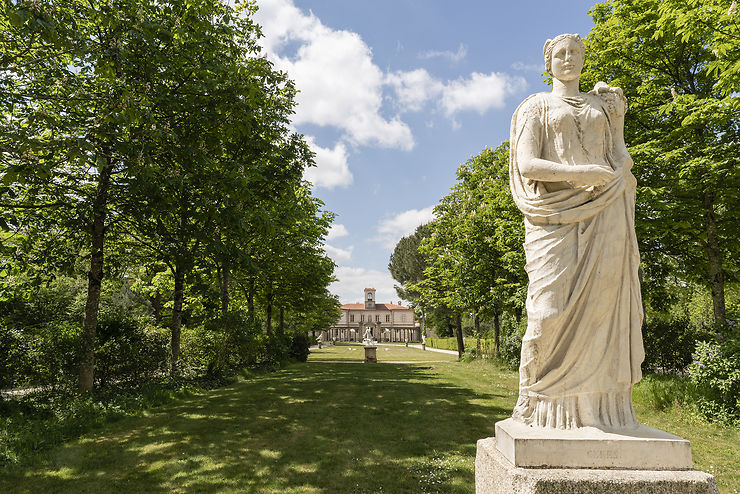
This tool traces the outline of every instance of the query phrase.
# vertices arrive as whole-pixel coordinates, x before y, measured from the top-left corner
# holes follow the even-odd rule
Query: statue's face
[[[551,57],[551,70],[554,78],[563,81],[572,80],[579,77],[584,64],[584,54],[581,45],[574,40],[570,39],[566,39],[561,41],[553,48]]]

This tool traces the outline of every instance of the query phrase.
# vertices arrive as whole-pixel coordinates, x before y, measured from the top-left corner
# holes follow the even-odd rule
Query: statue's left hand
[[[599,96],[605,101],[608,110],[611,115],[615,117],[622,117],[626,114],[627,108],[627,102],[622,90],[620,87],[612,87],[605,83],[600,81],[594,87],[594,89],[590,92]]]

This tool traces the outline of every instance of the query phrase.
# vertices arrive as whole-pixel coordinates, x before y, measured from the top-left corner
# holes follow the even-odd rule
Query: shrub
[[[458,350],[457,341],[455,337],[449,337],[447,338],[430,338],[426,339],[426,345],[433,348],[456,351]]]
[[[149,318],[137,318],[117,310],[102,312],[97,324],[96,335],[97,342],[95,378],[103,386],[116,382],[133,382],[148,379],[166,370],[168,359],[168,336],[166,331],[156,327]]]
[[[0,328],[0,389],[10,388],[18,385],[24,377],[27,372],[25,369],[27,366],[24,358],[26,353],[23,349],[24,341],[21,334],[18,330],[1,325]]]
[[[300,362],[306,362],[309,354],[309,349],[311,342],[311,340],[306,332],[300,331],[296,331],[292,336],[290,351],[290,357]]]
[[[210,319],[203,324],[190,327],[183,327],[182,336],[182,351],[183,367],[188,373],[199,374],[207,374],[211,376],[224,376],[239,368],[255,365],[267,359],[267,338],[262,332],[261,322],[256,318],[244,312],[235,311],[229,313],[225,316]]]
[[[692,361],[692,355],[695,349],[697,340],[710,338],[712,334],[703,329],[694,327],[686,316],[669,320],[663,320],[659,318],[650,318],[642,328],[645,359],[642,365],[644,371],[661,371],[666,372],[675,371],[684,372]]]
[[[689,367],[689,374],[692,381],[697,386],[698,396],[697,403],[701,412],[709,419],[731,422],[740,421],[740,338],[735,334],[721,342],[701,341],[697,343],[693,361]]]
[[[66,381],[73,379],[76,374],[79,359],[79,326],[65,321],[51,322],[34,326],[16,327],[0,326],[0,389],[25,385],[56,386]]]
[[[518,331],[513,331],[504,337],[503,337],[500,348],[500,358],[505,364],[514,369],[518,369],[520,364],[522,341],[522,336]]]

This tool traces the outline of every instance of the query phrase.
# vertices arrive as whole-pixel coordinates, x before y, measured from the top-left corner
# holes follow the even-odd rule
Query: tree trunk
[[[523,313],[523,309],[520,307],[515,307],[514,312],[517,325],[521,322],[521,320]]]
[[[459,313],[456,317],[456,335],[457,339],[458,351],[459,358],[462,358],[464,351],[464,343],[462,329],[461,316]]]
[[[709,283],[712,297],[714,322],[716,330],[720,331],[722,327],[726,324],[726,313],[722,253],[719,244],[719,238],[714,210],[714,205],[715,193],[712,189],[705,192],[703,203],[704,209],[704,215],[707,238],[706,250],[707,248],[709,271]]]
[[[94,379],[95,345],[96,331],[103,274],[105,221],[106,221],[108,191],[113,168],[109,158],[98,174],[98,183],[93,204],[92,219],[90,268],[88,274],[88,285],[82,333],[82,356],[79,371],[78,392],[83,393],[92,391]]]
[[[172,320],[171,325],[171,375],[175,378],[179,373],[180,343],[181,337],[182,312],[184,297],[184,267],[176,264],[175,271]]]
[[[272,304],[273,296],[271,288],[266,297],[267,302],[266,307],[266,331],[269,337],[272,335]]]
[[[278,326],[279,335],[281,338],[284,334],[285,329],[284,322],[284,308],[281,306],[279,310],[279,328]]]
[[[497,308],[494,311],[494,333],[495,347],[496,355],[499,356],[500,346],[500,312]]]
[[[249,282],[249,288],[247,296],[248,312],[250,315],[254,315],[254,301],[255,283],[254,278],[251,278]]]
[[[482,352],[481,351],[481,342],[480,323],[479,316],[476,310],[474,321],[474,329],[476,337],[476,353],[479,358]]]
[[[425,337],[427,336],[426,323],[426,310],[422,309],[422,333]]]
[[[230,298],[229,291],[229,287],[230,271],[227,265],[225,263],[220,271],[221,275],[219,277],[220,284],[221,298],[221,308],[222,316],[225,317],[228,312]]]
[[[149,300],[152,306],[153,314],[155,321],[158,325],[161,323],[162,315],[162,297],[161,292],[157,291],[154,296],[149,296]]]

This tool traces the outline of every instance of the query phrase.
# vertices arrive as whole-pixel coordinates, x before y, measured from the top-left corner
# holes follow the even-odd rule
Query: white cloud
[[[349,235],[347,228],[342,224],[332,224],[329,229],[328,234],[325,241],[331,241]]]
[[[349,169],[348,162],[348,153],[346,147],[342,142],[338,143],[332,148],[324,148],[315,144],[315,139],[311,136],[305,136],[305,140],[316,155],[315,158],[316,166],[307,168],[303,177],[317,187],[323,187],[331,189],[337,186],[345,187],[349,185],[353,182],[353,176]]]
[[[306,14],[292,4],[292,0],[261,0],[255,19],[262,27],[265,36],[261,42],[269,57],[278,68],[287,72],[300,91],[297,96],[297,109],[293,120],[294,124],[308,123],[339,128],[349,142],[359,145],[374,145],[382,147],[409,150],[413,148],[414,142],[410,128],[397,117],[386,119],[380,113],[382,103],[384,74],[372,60],[372,52],[357,33],[328,28],[312,13]],[[283,51],[297,42],[298,48],[294,55]]]
[[[426,103],[441,93],[444,89],[444,84],[440,81],[435,79],[424,69],[417,69],[410,71],[397,71],[386,76],[386,83],[394,88],[398,105],[402,111],[420,111]]]
[[[422,52],[418,54],[418,58],[422,59],[441,58],[445,58],[451,61],[456,62],[463,60],[467,55],[467,47],[465,44],[461,43],[456,51],[454,52],[450,50],[441,51],[429,50],[431,51]]]
[[[435,102],[440,110],[453,120],[453,126],[460,126],[454,116],[458,112],[473,110],[481,114],[495,108],[503,108],[506,97],[517,93],[527,87],[524,78],[496,72],[488,74],[472,73],[470,77],[444,82],[432,77],[424,68],[410,71],[397,71],[386,76],[386,83],[394,89],[398,106],[401,111],[421,111],[428,102]]]
[[[518,92],[526,87],[526,81],[521,77],[513,77],[506,74],[493,72],[487,75],[482,73],[474,72],[469,79],[458,79],[447,84],[442,95],[441,105],[445,113],[449,116],[461,111],[472,110],[482,114],[493,108],[503,108],[505,104],[505,97]]]
[[[427,223],[433,219],[433,212],[434,206],[430,206],[422,209],[413,209],[405,211],[383,220],[379,223],[377,229],[378,235],[377,239],[385,247],[393,250],[399,239],[414,232],[419,225]]]
[[[349,262],[351,259],[354,246],[350,246],[349,248],[345,249],[338,248],[327,244],[324,244],[324,249],[327,255],[338,265]]]
[[[338,296],[342,304],[348,303],[363,302],[363,288],[376,288],[376,300],[380,303],[398,302],[398,296],[393,287],[395,282],[387,271],[381,271],[356,267],[338,267],[335,271],[335,276],[339,280],[330,285],[329,290]]]

